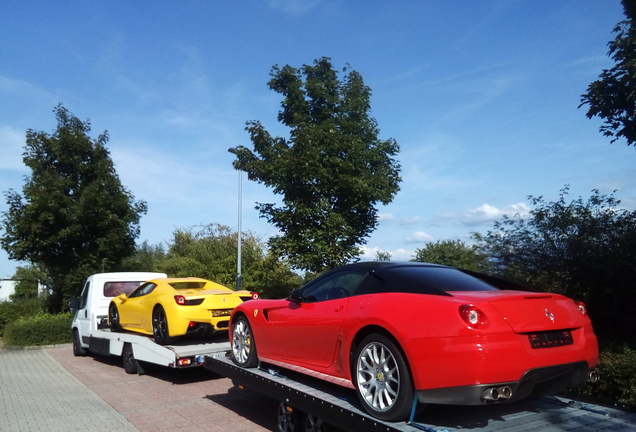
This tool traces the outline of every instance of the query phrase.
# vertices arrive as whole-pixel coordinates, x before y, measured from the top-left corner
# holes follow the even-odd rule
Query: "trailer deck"
[[[229,343],[226,335],[218,335],[206,341],[186,340],[170,345],[158,345],[152,337],[130,332],[113,332],[108,329],[101,329],[93,332],[89,337],[89,351],[96,354],[122,356],[124,360],[124,367],[128,373],[143,373],[143,368],[139,361],[172,368],[194,367],[203,365],[205,356],[223,355],[229,348]]]
[[[493,431],[504,432],[538,430],[543,432],[562,431],[593,432],[605,430],[610,431],[633,431],[636,424],[636,413],[577,401],[557,396],[534,398],[510,404],[498,404],[479,406],[420,405],[409,422],[384,422],[369,415],[360,408],[354,391],[305,375],[263,364],[257,369],[244,369],[237,366],[225,355],[205,356],[205,367],[212,372],[230,378],[236,386],[249,388],[285,403],[297,410],[317,417],[338,430],[357,432],[411,432],[424,430],[428,432],[457,431]]]

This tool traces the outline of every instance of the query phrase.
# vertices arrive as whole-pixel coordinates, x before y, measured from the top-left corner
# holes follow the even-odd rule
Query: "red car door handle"
[[[336,313],[337,311],[337,313],[342,311],[343,310],[343,306],[342,304],[338,306],[335,310]]]

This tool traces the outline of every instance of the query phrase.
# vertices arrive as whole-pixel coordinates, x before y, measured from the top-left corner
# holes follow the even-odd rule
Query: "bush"
[[[43,313],[29,317],[23,317],[6,325],[4,333],[4,344],[11,346],[30,346],[47,345],[67,343],[71,343],[71,334],[70,330],[73,314],[69,312],[55,315]]]
[[[0,302],[0,337],[4,334],[5,325],[16,321],[22,317],[31,317],[45,312],[45,300],[40,298],[33,298],[12,302]]]
[[[600,376],[600,382],[593,384],[589,384],[585,387],[581,389],[576,389],[576,393],[593,398],[601,402],[609,404],[619,404],[631,409],[636,408],[636,350],[625,347],[620,349],[605,350],[601,351],[600,356],[598,369]]]

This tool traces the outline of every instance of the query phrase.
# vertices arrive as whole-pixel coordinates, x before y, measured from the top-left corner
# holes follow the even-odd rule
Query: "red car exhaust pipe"
[[[497,389],[498,388],[492,387],[494,388],[489,388],[484,391],[481,396],[482,400],[487,401],[495,401],[499,399],[499,393]]]
[[[483,392],[481,396],[482,400],[489,402],[497,401],[506,399],[510,399],[512,396],[512,389],[508,386],[502,386],[500,387],[492,387],[487,389]]]
[[[588,376],[588,382],[593,383],[595,383],[599,381],[600,379],[600,374],[595,370],[590,370]]]
[[[512,396],[512,389],[508,386],[502,386],[497,389],[497,390],[499,394],[499,399],[510,399]]]

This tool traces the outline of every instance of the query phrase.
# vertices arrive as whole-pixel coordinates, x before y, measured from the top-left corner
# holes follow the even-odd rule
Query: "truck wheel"
[[[173,339],[169,335],[169,331],[167,319],[164,309],[160,306],[157,306],[153,311],[152,321],[153,329],[153,335],[156,343],[162,345],[166,345],[172,343]]]
[[[302,432],[330,432],[333,430],[331,426],[325,423],[319,418],[311,414],[307,413],[303,416],[302,428]]]
[[[133,374],[137,373],[138,369],[137,361],[134,357],[132,345],[127,342],[124,346],[122,354],[123,365],[125,372],[129,374]]]
[[[278,409],[277,416],[277,432],[297,432],[301,431],[302,413],[296,409],[290,406],[284,402],[280,402]]]
[[[122,330],[120,323],[119,317],[119,313],[116,305],[111,303],[109,306],[109,315],[108,313],[109,321],[109,325],[110,329],[114,332],[118,332]]]
[[[80,339],[78,330],[74,328],[72,337],[73,347],[73,352],[74,356],[85,356],[87,355],[87,351],[86,349],[82,347]]]
[[[364,338],[357,349],[355,356],[355,369],[353,374],[356,390],[360,401],[367,412],[377,418],[387,421],[399,421],[407,419],[410,412],[414,396],[414,392],[409,369],[400,350],[392,340],[380,334],[371,334]]]
[[[232,321],[232,333],[231,344],[232,358],[235,364],[241,367],[248,368],[252,368],[258,366],[258,361],[255,342],[253,336],[250,324],[245,316],[240,316]]]

